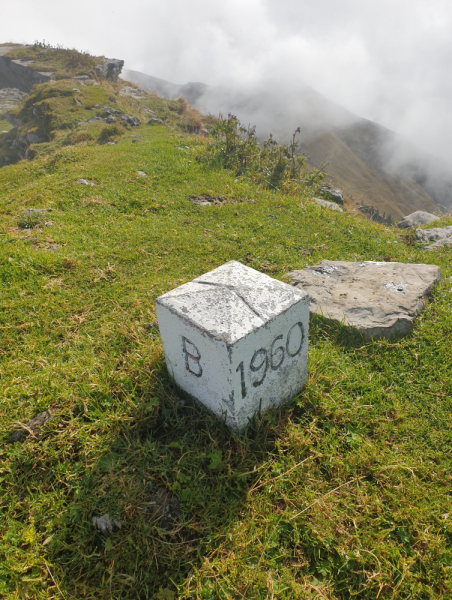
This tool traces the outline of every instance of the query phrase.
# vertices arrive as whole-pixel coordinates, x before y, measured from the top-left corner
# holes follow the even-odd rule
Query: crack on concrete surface
[[[244,304],[259,318],[264,322],[267,320],[237,291],[234,285],[229,285],[213,282],[197,281],[195,282],[204,285],[208,285],[220,288],[226,289],[234,293],[237,297],[241,299]]]

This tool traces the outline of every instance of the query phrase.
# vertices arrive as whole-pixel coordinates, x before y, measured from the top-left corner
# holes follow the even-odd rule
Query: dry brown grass
[[[342,141],[332,133],[327,133],[316,140],[304,146],[303,150],[307,155],[309,164],[315,165],[327,162],[326,170],[328,174],[327,182],[334,187],[340,188],[352,206],[371,205],[378,209],[381,214],[388,213],[396,220],[417,210],[425,210],[429,212],[437,212],[437,206],[433,200],[422,187],[412,181],[383,174],[364,162]]]

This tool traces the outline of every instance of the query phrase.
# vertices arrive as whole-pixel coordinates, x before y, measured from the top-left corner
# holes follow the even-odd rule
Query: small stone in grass
[[[93,526],[105,537],[108,538],[115,531],[121,529],[122,523],[109,517],[108,513],[102,516],[94,517],[92,519]]]
[[[8,443],[22,442],[31,434],[35,435],[40,429],[48,423],[51,418],[51,412],[46,410],[41,413],[37,415],[32,419],[26,423],[25,427],[17,430],[8,438]]]
[[[76,184],[88,186],[93,186],[96,184],[89,182],[89,181],[85,179],[80,178],[76,180]]]
[[[416,230],[416,237],[418,240],[422,240],[426,242],[435,242],[431,245],[423,246],[423,249],[430,250],[449,246],[452,246],[452,226],[447,226],[443,228],[423,229],[425,230],[419,229]]]
[[[136,117],[131,117],[133,116],[123,114],[121,117],[122,121],[123,120],[133,127],[137,127],[141,125],[141,120]]]
[[[158,488],[152,497],[151,502],[151,508],[150,510],[155,518],[157,527],[163,529],[167,529],[174,525],[181,515],[180,503],[178,498],[162,488]]]
[[[340,208],[337,204],[337,203],[324,200],[319,198],[315,198],[316,204],[323,207],[328,208],[337,212],[343,212],[342,208]]]
[[[341,191],[337,189],[333,189],[328,186],[325,186],[320,189],[321,194],[326,198],[331,201],[335,202],[335,203],[343,205],[344,203],[343,195]]]
[[[50,212],[53,210],[49,208],[45,209],[40,209],[30,208],[26,210],[21,214],[26,214],[39,213],[45,213]]]
[[[143,171],[137,171],[137,175],[144,178],[146,178],[149,176]]]
[[[202,194],[198,196],[188,196],[189,201],[190,199],[194,204],[201,205],[217,205],[222,203],[228,199],[226,197],[212,196],[208,194]]]

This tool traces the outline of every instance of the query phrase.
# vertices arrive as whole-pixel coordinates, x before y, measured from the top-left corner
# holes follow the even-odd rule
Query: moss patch
[[[0,133],[9,131],[12,129],[12,125],[5,119],[0,118]]]

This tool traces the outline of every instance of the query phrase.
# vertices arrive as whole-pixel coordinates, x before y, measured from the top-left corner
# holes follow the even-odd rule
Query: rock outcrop
[[[396,224],[398,228],[406,229],[414,226],[425,225],[439,219],[439,217],[431,213],[423,211],[416,211],[411,214],[404,217],[401,221]]]
[[[117,82],[120,74],[124,65],[124,61],[117,59],[109,59],[104,59],[104,64],[95,66],[95,69],[99,77],[112,80],[112,81]]]
[[[11,59],[6,56],[11,50],[23,47],[19,45],[13,45],[11,46],[0,46],[0,89],[9,88],[15,88],[25,93],[29,93],[35,84],[50,81],[55,77],[52,72],[37,71],[31,67],[34,61],[30,60]],[[107,79],[117,82],[120,74],[124,65],[124,60],[105,58],[103,64],[97,65],[94,70],[100,79]],[[75,78],[82,80],[90,80],[95,76],[93,72],[90,77],[85,75]]]
[[[344,205],[344,201],[342,192],[338,189],[334,189],[327,186],[320,188],[321,193],[326,200],[334,202],[337,204]]]
[[[439,248],[452,246],[452,226],[447,226],[443,228],[423,229],[425,230],[417,229],[416,234],[417,239],[426,242],[433,242],[433,244],[427,245],[423,249],[432,250]]]
[[[415,317],[424,309],[427,298],[441,279],[441,273],[439,267],[432,265],[377,262],[348,262],[323,260],[320,264],[289,274],[293,285],[302,289],[308,293],[310,298],[310,312],[355,329],[362,333],[367,341],[379,338],[390,338],[396,335],[406,335],[413,329]]]
[[[46,72],[42,72],[34,70],[29,67],[32,61],[13,60],[4,55],[17,46],[11,47],[3,45],[0,49],[0,88],[16,88],[25,93],[29,93],[35,84],[44,82],[52,79],[52,73]]]
[[[23,92],[17,88],[4,88],[0,90],[0,116],[6,112],[18,106],[20,102],[27,94]]]

